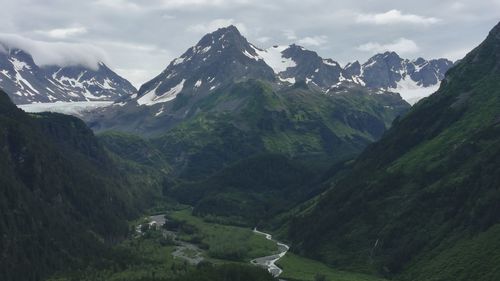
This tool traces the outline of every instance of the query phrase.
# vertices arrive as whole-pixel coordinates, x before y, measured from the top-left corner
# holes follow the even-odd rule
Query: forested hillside
[[[0,157],[0,232],[3,236],[0,240],[0,280],[39,280],[54,270],[65,266],[78,264],[87,258],[102,254],[106,249],[105,245],[123,238],[130,231],[126,220],[138,215],[140,210],[152,203],[153,187],[155,183],[142,180],[143,185],[132,185],[131,181],[137,180],[122,174],[118,167],[127,167],[124,162],[119,165],[111,159],[92,133],[81,120],[73,117],[48,113],[29,115],[15,107],[4,92],[0,92],[0,146],[2,150]]]
[[[347,176],[331,179],[334,183],[330,190],[319,202],[313,210],[294,220],[289,230],[289,236],[296,252],[325,261],[330,265],[359,270],[370,271],[404,280],[498,280],[500,276],[500,241],[498,237],[500,224],[500,23],[490,33],[486,40],[449,71],[439,91],[418,103],[407,115],[396,122],[380,141],[368,147],[356,161],[352,170]]]

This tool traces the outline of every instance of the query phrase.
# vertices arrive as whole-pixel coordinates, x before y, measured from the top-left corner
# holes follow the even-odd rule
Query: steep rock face
[[[280,73],[280,77],[287,78],[292,78],[296,81],[306,81],[307,84],[312,84],[322,88],[327,88],[335,84],[341,80],[342,67],[339,64],[331,59],[323,59],[315,52],[307,50],[297,45],[292,45],[285,49],[282,53],[284,57],[292,59],[296,63],[296,67],[291,67]]]
[[[14,49],[4,53],[0,52],[0,86],[5,92],[9,93],[9,97],[17,104],[23,104],[37,101],[44,102],[56,101],[63,93],[52,81],[47,79],[44,70],[38,67],[28,53],[18,49]]]
[[[9,96],[15,104],[43,103],[61,101],[65,102],[78,101],[113,101],[127,98],[137,91],[129,82],[112,71],[104,63],[99,63],[97,69],[93,69],[82,66],[67,66],[63,67],[57,66],[38,66],[34,61],[30,54],[20,49],[7,49],[7,52],[0,52],[0,86]]]
[[[358,79],[360,74],[361,74],[361,64],[358,62],[360,61],[356,61],[352,63],[349,63],[344,67],[343,72],[343,76],[346,77],[350,78],[355,82],[359,84],[363,83],[358,81],[361,81]]]
[[[289,234],[295,245],[295,250],[338,266],[376,272],[406,280],[495,280],[500,278],[498,267],[500,247],[498,236],[500,225],[499,207],[500,185],[500,24],[498,24],[483,43],[469,54],[448,72],[438,92],[414,106],[406,116],[397,121],[381,140],[368,147],[355,162],[347,174],[339,174],[330,180],[331,189],[310,212],[295,220],[291,225]]]

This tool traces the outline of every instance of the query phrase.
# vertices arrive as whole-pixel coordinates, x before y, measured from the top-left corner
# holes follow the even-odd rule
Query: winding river
[[[276,243],[278,247],[278,253],[273,255],[262,257],[257,258],[251,261],[252,264],[258,265],[268,269],[267,270],[275,277],[277,277],[284,271],[278,267],[275,263],[285,255],[289,249],[289,246],[287,245],[272,239],[272,235],[270,234],[259,231],[255,228],[254,228],[253,232],[259,235],[264,235],[267,239]]]
[[[268,240],[275,242],[278,247],[278,252],[277,254],[261,257],[254,259],[251,262],[252,264],[266,268],[275,278],[282,274],[283,270],[276,265],[276,262],[284,256],[289,251],[289,246],[273,239],[271,234],[266,233],[259,231],[254,227],[253,232],[258,235],[263,235]],[[175,251],[171,254],[175,257],[183,259],[187,261],[191,264],[195,265],[203,260],[202,251],[196,245],[189,243],[177,240],[176,238],[176,234],[167,230],[163,230],[164,235],[171,235],[178,244]],[[156,225],[160,227],[166,222],[164,214],[160,215],[150,216],[150,225],[154,223]],[[187,256],[184,252],[189,249],[197,254],[193,257]],[[140,227],[138,227],[138,231],[140,232]]]

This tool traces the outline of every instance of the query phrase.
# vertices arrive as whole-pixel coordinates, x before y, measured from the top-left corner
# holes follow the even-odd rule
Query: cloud
[[[283,34],[288,40],[296,40],[297,38],[296,33],[295,35],[295,31],[291,30],[285,30],[284,29]]]
[[[106,40],[102,41],[97,41],[95,42],[101,46],[111,47],[119,49],[126,49],[134,51],[147,52],[166,52],[166,50],[161,49],[158,47],[154,45],[147,44],[133,43],[117,41],[111,41]]]
[[[356,18],[356,23],[361,23],[381,25],[402,24],[410,24],[429,25],[437,23],[441,21],[440,19],[432,17],[426,17],[418,15],[412,14],[403,14],[401,11],[393,9],[384,13],[374,14],[358,14]]]
[[[94,69],[98,69],[98,62],[107,62],[107,57],[104,51],[94,46],[86,44],[55,42],[49,42],[33,40],[18,35],[10,34],[0,34],[0,41],[4,46],[6,48],[14,48],[23,50],[28,53],[31,54],[35,62],[39,65],[57,65],[61,66],[82,65]]]
[[[117,10],[131,12],[141,11],[143,10],[142,6],[135,3],[131,2],[127,0],[97,0],[91,4],[96,5],[113,9],[113,10]]]
[[[417,3],[409,1],[323,0],[302,1],[294,0],[271,1],[267,0],[106,0],[72,1],[70,5],[60,5],[70,1],[58,0],[24,0],[20,1],[2,1],[0,12],[0,33],[9,33],[46,41],[61,41],[87,43],[106,51],[109,58],[108,66],[123,69],[130,69],[129,74],[135,76],[137,81],[144,79],[139,69],[149,71],[149,78],[153,78],[169,64],[171,59],[177,57],[201,38],[207,32],[214,31],[216,27],[200,28],[200,24],[207,25],[216,19],[233,19],[218,26],[244,22],[246,36],[250,42],[266,46],[296,43],[300,40],[317,35],[328,35],[328,42],[321,46],[307,46],[322,56],[345,62],[368,59],[372,54],[355,49],[362,43],[377,42],[381,45],[389,43],[398,38],[408,38],[418,43],[418,55],[427,58],[437,58],[454,50],[478,45],[485,38],[491,28],[497,23],[500,0],[448,0],[444,1],[421,0]],[[63,39],[40,34],[37,30],[48,31],[55,29],[80,27],[86,27],[88,33],[73,35]],[[385,19],[395,8],[395,19],[389,20]],[[266,37],[271,38],[264,43],[257,39]],[[427,27],[424,32],[417,32],[419,27]],[[460,57],[462,52],[458,52],[452,57]],[[104,41],[117,43],[107,45]],[[191,26],[191,32],[186,31]]]
[[[322,36],[305,37],[297,41],[297,42],[299,45],[310,46],[320,46],[325,44],[326,42],[327,44],[327,36],[321,35]]]
[[[195,8],[214,7],[220,8],[229,7],[234,7],[240,5],[257,5],[256,1],[244,0],[160,0],[160,6],[165,9],[177,9],[184,8],[191,9]]]
[[[465,4],[461,2],[454,2],[450,7],[451,9],[456,11],[461,10],[463,10],[465,8]]]
[[[167,9],[172,8],[190,7],[211,6],[220,6],[224,4],[228,1],[220,0],[164,0],[160,2],[162,7]]]
[[[60,39],[64,39],[70,37],[87,33],[87,29],[84,27],[72,27],[68,28],[64,28],[54,29],[46,31],[38,31],[38,33],[45,35],[52,38]]]
[[[212,32],[218,29],[219,28],[226,27],[232,25],[236,26],[238,29],[242,34],[246,34],[247,30],[246,26],[242,23],[238,23],[233,19],[229,19],[219,18],[221,19],[216,19],[211,21],[211,22],[203,24],[202,23],[189,26],[187,29],[188,31],[200,34],[204,34]]]
[[[263,36],[265,37],[260,37],[256,39],[258,42],[263,43],[269,42],[271,39],[270,37]]]
[[[128,68],[118,68],[114,69],[117,74],[123,77],[126,77],[128,81],[132,83],[136,88],[139,88],[142,84],[151,79],[152,75],[151,71],[149,70],[144,69]]]
[[[386,44],[382,44],[375,42],[371,42],[358,46],[357,49],[361,51],[375,53],[380,53],[388,51],[394,51],[400,54],[409,54],[418,52],[419,48],[417,44],[412,40],[404,38],[400,38],[391,43]]]

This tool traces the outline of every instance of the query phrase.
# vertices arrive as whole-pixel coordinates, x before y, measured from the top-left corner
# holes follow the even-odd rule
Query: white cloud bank
[[[403,14],[401,11],[393,9],[388,11],[384,13],[372,14],[358,14],[356,18],[356,23],[361,23],[381,25],[402,24],[408,24],[429,25],[437,23],[441,21],[440,19],[432,17],[426,17],[418,15],[412,14]]]
[[[97,70],[99,62],[107,62],[107,57],[104,51],[94,46],[87,44],[70,43],[60,42],[51,42],[39,41],[12,34],[0,34],[0,44],[5,48],[11,49],[12,48],[20,49],[32,55],[33,58],[36,64],[41,65],[56,65],[63,66],[82,65]]]
[[[358,46],[357,49],[361,51],[375,53],[380,53],[388,51],[392,51],[396,52],[400,54],[409,54],[418,52],[419,48],[417,44],[412,40],[404,38],[399,38],[393,42],[385,44],[381,44],[376,42],[371,42]]]
[[[64,28],[54,29],[46,31],[38,31],[38,33],[45,35],[49,37],[59,39],[63,39],[74,36],[81,35],[87,33],[87,29],[84,27],[71,27],[69,28]]]
[[[214,6],[220,6],[224,4],[228,4],[227,1],[223,0],[162,0],[160,5],[164,8],[169,9],[179,8],[186,7],[195,7]]]

